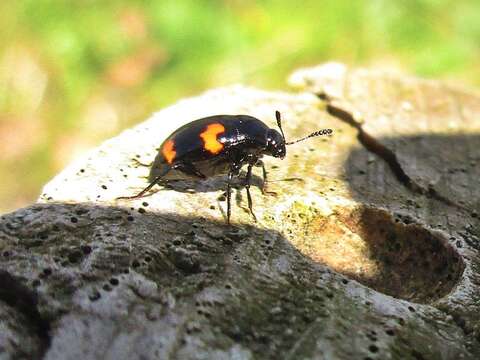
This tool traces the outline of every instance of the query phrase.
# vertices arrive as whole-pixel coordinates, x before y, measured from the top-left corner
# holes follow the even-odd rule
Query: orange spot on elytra
[[[204,142],[204,149],[208,151],[213,154],[217,154],[223,149],[224,145],[218,141],[217,136],[226,131],[223,125],[219,123],[214,123],[208,125],[205,131],[203,131],[200,135]]]
[[[164,157],[168,164],[172,164],[173,161],[176,155],[176,151],[174,149],[174,142],[173,140],[169,140],[163,145],[162,149],[162,153]]]

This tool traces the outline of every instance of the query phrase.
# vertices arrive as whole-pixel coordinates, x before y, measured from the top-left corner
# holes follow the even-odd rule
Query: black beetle
[[[149,178],[150,184],[136,195],[116,199],[135,199],[141,197],[159,182],[173,180],[202,180],[215,176],[227,174],[227,223],[230,224],[231,206],[231,184],[233,176],[238,176],[243,165],[248,163],[245,186],[247,192],[248,206],[252,216],[256,219],[252,209],[252,201],[250,191],[250,185],[253,166],[261,166],[263,171],[263,183],[262,192],[264,192],[267,179],[266,169],[261,159],[263,155],[267,155],[283,159],[286,154],[286,146],[312,137],[332,134],[332,129],[324,129],[292,142],[286,142],[281,123],[280,113],[276,110],[276,119],[280,132],[270,128],[264,123],[258,119],[247,115],[216,115],[195,120],[177,129],[163,142],[153,163],[151,173],[158,174]]]

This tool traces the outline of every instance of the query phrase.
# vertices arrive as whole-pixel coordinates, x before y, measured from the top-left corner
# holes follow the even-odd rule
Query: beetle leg
[[[137,194],[132,196],[127,196],[117,197],[116,200],[123,199],[135,199],[143,197],[151,188],[161,181],[162,177],[166,174],[161,174],[163,175],[158,176],[145,188]]]
[[[257,219],[253,211],[252,206],[252,200],[250,192],[250,185],[252,173],[252,169],[253,165],[251,164],[249,164],[247,168],[246,182],[245,186],[247,193],[248,207],[255,221],[257,221]]]
[[[233,173],[231,170],[228,174],[227,187],[227,192],[226,190],[227,196],[227,224],[230,224],[231,208],[231,182],[233,177]]]
[[[137,194],[132,196],[127,196],[117,197],[116,200],[123,199],[135,199],[143,197],[148,191],[161,181],[164,176],[173,168],[169,167],[168,167],[159,175],[154,178],[147,187],[146,187]]]
[[[151,167],[152,163],[148,164],[146,164],[141,162],[136,158],[132,158],[131,160],[136,166],[137,167]]]
[[[262,172],[263,179],[262,192],[263,194],[266,190],[267,184],[267,173],[266,168],[263,162],[261,162]]]
[[[183,163],[178,163],[173,166],[173,168],[186,174],[193,177],[200,179],[206,179],[206,176],[199,171],[194,165],[190,163],[186,163],[182,162]]]
[[[277,195],[277,193],[276,192],[268,191],[267,188],[267,181],[268,183],[267,177],[267,173],[266,168],[262,160],[258,160],[260,161],[257,161],[256,166],[261,166],[262,168],[262,169],[263,182],[261,190],[263,195]]]

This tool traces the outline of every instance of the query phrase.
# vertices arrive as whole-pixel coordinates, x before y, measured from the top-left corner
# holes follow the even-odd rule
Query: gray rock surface
[[[480,357],[479,186],[480,137],[480,97],[436,82],[372,71],[351,69],[339,64],[329,64],[296,72],[290,81],[300,92],[267,92],[238,86],[210,91],[196,98],[184,100],[153,115],[149,120],[113,138],[65,169],[45,186],[38,203],[0,218],[0,359],[33,358],[58,359],[407,359],[476,359]],[[236,186],[231,228],[225,225],[224,178],[155,188],[155,194],[134,201],[114,200],[120,196],[134,194],[146,185],[149,169],[139,164],[152,162],[159,144],[176,128],[196,118],[214,114],[250,114],[274,126],[274,110],[282,112],[287,139],[294,139],[319,128],[333,128],[333,137],[315,139],[288,147],[286,160],[266,159],[270,189],[278,195],[262,195],[258,187],[252,190],[257,222],[251,221],[240,179]],[[257,172],[256,185],[261,186],[261,174]]]

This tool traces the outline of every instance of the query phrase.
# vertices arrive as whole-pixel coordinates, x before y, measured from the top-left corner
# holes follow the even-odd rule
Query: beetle
[[[249,210],[256,221],[256,217],[253,211],[250,190],[253,166],[262,166],[263,182],[262,190],[264,194],[267,181],[267,173],[261,158],[266,155],[282,159],[286,156],[286,146],[305,140],[312,137],[332,134],[332,129],[325,129],[316,131],[305,137],[291,142],[286,142],[281,123],[281,112],[275,111],[277,125],[280,131],[270,128],[262,121],[254,117],[246,115],[216,115],[195,120],[180,127],[167,137],[158,149],[158,153],[151,167],[149,185],[137,194],[133,196],[124,196],[116,199],[135,199],[143,197],[156,184],[173,180],[204,180],[208,178],[227,174],[227,224],[230,224],[231,208],[231,184],[234,176],[238,176],[242,167],[247,165],[245,186],[246,190]]]

